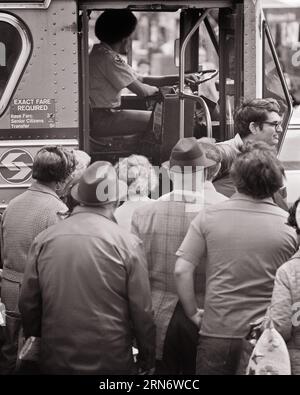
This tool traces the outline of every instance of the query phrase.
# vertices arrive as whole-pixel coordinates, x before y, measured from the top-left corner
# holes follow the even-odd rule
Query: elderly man
[[[235,193],[235,187],[229,175],[230,167],[243,145],[248,141],[252,142],[263,141],[276,152],[279,139],[279,134],[282,133],[281,120],[281,111],[278,102],[274,98],[256,99],[244,102],[236,111],[235,116],[235,129],[237,133],[233,139],[218,144],[222,157],[222,167],[217,178],[213,183],[217,191],[229,197]],[[285,190],[283,187],[281,194],[279,190],[274,194],[273,199],[277,205],[286,210],[287,206],[284,194]]]
[[[207,209],[205,214],[199,213],[192,223],[184,240],[177,253],[178,258],[175,271],[177,290],[187,316],[195,315],[199,306],[194,292],[193,275],[198,265],[203,266],[203,261],[206,257],[206,290],[204,312],[201,327],[197,361],[197,373],[223,375],[236,373],[242,348],[242,340],[249,331],[249,324],[263,316],[270,303],[276,269],[293,255],[297,248],[297,240],[295,231],[287,225],[287,213],[273,203],[272,196],[281,186],[283,181],[282,166],[265,143],[260,142],[253,147],[249,144],[245,145],[234,163],[231,174],[238,192],[228,200]],[[200,327],[201,319],[197,319]]]
[[[175,253],[184,238],[190,223],[195,216],[207,206],[227,199],[215,191],[211,183],[204,183],[205,178],[213,176],[219,170],[218,157],[207,150],[200,145],[195,138],[184,138],[179,141],[172,150],[169,165],[170,172],[174,187],[172,192],[164,195],[154,203],[136,209],[133,215],[132,224],[132,230],[143,240],[146,253],[157,332],[156,351],[156,374],[193,374],[195,370],[196,347],[198,336],[197,326],[185,316],[181,306],[178,302],[173,275],[175,263]],[[197,294],[199,306],[203,307],[205,280],[204,273],[199,271],[197,275]]]
[[[119,201],[127,192],[127,185],[118,180],[113,166],[108,162],[99,161],[92,164],[83,174],[78,184],[73,187],[71,192],[74,199],[80,203],[66,220],[39,235],[35,240],[31,248],[22,288],[19,305],[26,338],[32,336],[41,338],[40,368],[43,373],[52,374],[132,374],[136,372],[132,351],[134,337],[139,351],[138,358],[139,367],[144,371],[149,371],[154,365],[155,328],[152,314],[150,289],[144,253],[141,248],[141,242],[133,235],[126,235],[116,222],[113,215]]]

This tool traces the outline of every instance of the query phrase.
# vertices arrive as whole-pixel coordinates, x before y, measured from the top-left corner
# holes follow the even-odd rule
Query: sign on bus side
[[[18,184],[23,183],[27,181],[31,178],[32,174],[33,157],[29,152],[23,149],[18,148],[14,148],[6,151],[1,155],[0,160],[0,174],[3,179],[7,182],[11,184]]]
[[[14,129],[44,128],[50,128],[55,127],[55,99],[43,98],[15,98],[12,103],[10,109],[10,127]]]

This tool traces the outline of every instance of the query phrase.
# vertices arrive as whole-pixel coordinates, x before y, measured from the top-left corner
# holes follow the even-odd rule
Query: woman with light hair
[[[61,196],[61,200],[66,204],[69,209],[68,215],[74,208],[78,204],[72,197],[70,192],[73,186],[78,183],[80,178],[84,172],[91,162],[91,157],[85,151],[79,150],[72,150],[75,160],[75,167],[73,171],[69,177],[62,192]]]
[[[149,196],[153,190],[158,186],[158,178],[153,167],[147,158],[143,156],[134,154],[126,158],[118,160],[120,161],[115,166],[119,179],[126,182],[128,186],[128,194],[127,199],[115,212],[115,218],[120,225],[130,231],[131,229],[131,221],[134,210],[142,205],[151,203],[155,200],[149,198]]]
[[[292,375],[300,375],[300,253],[299,248],[292,258],[281,266],[277,271],[274,286],[271,305],[271,316],[277,329],[283,337],[286,342],[290,355]],[[289,210],[290,215],[288,219],[288,224],[296,229],[299,241],[300,237],[300,200],[299,198]]]

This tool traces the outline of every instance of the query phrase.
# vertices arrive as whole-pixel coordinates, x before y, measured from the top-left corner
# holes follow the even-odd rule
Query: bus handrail
[[[179,128],[180,138],[184,138],[184,102],[186,94],[184,92],[185,70],[185,51],[188,43],[190,39],[195,32],[199,27],[202,22],[208,15],[208,10],[206,9],[200,17],[196,24],[193,27],[187,35],[184,40],[181,47],[180,52],[179,75],[179,97],[180,105],[179,122],[180,120]],[[191,98],[192,96],[195,101],[197,96],[191,95],[187,95]]]
[[[179,96],[182,100],[186,99],[190,99],[198,102],[201,106],[203,108],[206,122],[207,132],[207,136],[208,138],[212,138],[212,123],[210,113],[207,105],[204,99],[200,96],[193,95],[184,93],[180,93]]]

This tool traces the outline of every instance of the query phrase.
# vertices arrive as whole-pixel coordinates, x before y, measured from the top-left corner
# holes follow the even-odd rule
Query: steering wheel
[[[202,70],[196,73],[192,73],[198,78],[198,81],[195,81],[191,79],[187,78],[185,78],[185,82],[192,86],[197,86],[212,79],[218,74],[218,70],[214,69],[209,69],[207,70]]]

